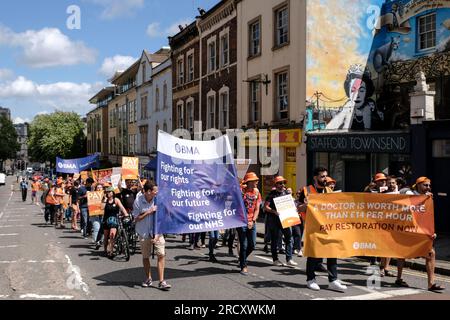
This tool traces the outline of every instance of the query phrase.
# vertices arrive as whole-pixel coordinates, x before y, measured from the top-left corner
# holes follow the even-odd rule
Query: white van
[[[5,185],[6,183],[6,175],[4,173],[0,173],[0,186]]]

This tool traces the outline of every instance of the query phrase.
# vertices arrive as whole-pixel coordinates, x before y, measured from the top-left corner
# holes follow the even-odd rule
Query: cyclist
[[[102,208],[104,209],[104,213],[102,223],[104,231],[104,249],[106,254],[109,258],[113,258],[114,239],[115,239],[117,231],[119,220],[118,222],[120,212],[126,217],[129,215],[119,199],[115,198],[114,188],[110,187],[106,189],[106,195],[103,201]]]

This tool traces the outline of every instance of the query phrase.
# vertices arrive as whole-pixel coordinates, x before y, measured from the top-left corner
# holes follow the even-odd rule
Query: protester
[[[100,248],[100,241],[101,235],[104,231],[102,227],[102,224],[103,216],[99,215],[101,216],[95,216],[90,218],[92,225],[92,243],[96,245],[96,249]],[[95,191],[98,192],[104,191],[104,187],[103,184],[98,183],[95,187]]]
[[[47,185],[48,185],[48,189],[44,192],[45,209],[45,213],[44,217],[47,225],[49,223],[53,225],[55,216],[55,206],[57,202],[55,196],[55,189],[51,181],[49,181]]]
[[[54,196],[55,200],[54,208],[55,216],[55,227],[64,228],[64,216],[63,205],[65,193],[64,192],[63,186],[63,182],[62,178],[57,180],[57,184],[55,188]]]
[[[78,203],[81,215],[81,232],[84,239],[87,239],[88,227],[89,215],[87,197],[87,192],[91,190],[91,187],[94,181],[92,178],[88,178],[85,183],[85,185],[80,185],[77,191],[78,191],[77,200],[78,198]]]
[[[326,183],[326,187],[330,189],[331,192],[334,192],[335,190],[336,184],[336,180],[332,179],[334,178],[328,177],[327,178]]]
[[[106,195],[104,199],[102,204],[102,208],[104,211],[103,219],[102,221],[104,233],[104,248],[106,253],[109,258],[113,258],[113,253],[114,243],[117,231],[118,225],[119,213],[121,212],[123,216],[128,216],[127,212],[119,199],[115,198],[114,188],[111,187],[106,190]]]
[[[328,175],[328,169],[321,167],[314,169],[314,184],[304,187],[300,194],[298,210],[305,216],[308,202],[308,196],[311,194],[317,194],[326,193],[326,183]],[[329,289],[342,292],[348,288],[338,280],[337,262],[337,258],[327,258],[327,266],[329,285]],[[317,291],[321,290],[318,284],[317,285],[315,272],[323,259],[308,257],[306,269],[307,277],[307,287],[312,290]]]
[[[440,292],[446,289],[445,288],[435,283],[435,274],[436,256],[434,246],[425,258],[426,264],[428,286],[428,290],[434,292]],[[434,195],[431,192],[431,179],[425,177],[421,177],[416,180],[416,184],[412,187],[412,191],[410,191],[406,194],[413,195],[427,195],[431,197]],[[405,262],[405,259],[398,259],[397,269],[398,269],[397,279],[395,282],[396,285],[404,287],[408,287],[408,285],[402,278],[402,273]],[[431,237],[432,241],[436,240],[437,236],[435,233]]]
[[[277,211],[274,200],[276,198],[284,196],[288,194],[285,187],[287,180],[281,176],[277,176],[274,180],[275,189],[267,196],[265,203],[265,211],[268,216],[267,222],[271,238],[271,250],[273,262],[274,266],[283,266],[283,264],[279,261],[278,256],[277,246],[280,236],[280,232],[281,230],[284,237],[285,243],[286,249],[285,247],[286,261],[288,266],[297,266],[298,264],[292,258],[292,234],[290,228],[283,229],[279,216],[280,215]]]
[[[144,186],[144,196],[139,197],[134,204],[133,214],[136,224],[136,231],[140,238],[141,242],[141,247],[143,258],[143,265],[146,278],[142,284],[143,287],[150,287],[152,284],[150,257],[153,246],[158,259],[158,266],[159,284],[158,288],[162,290],[169,290],[172,286],[166,282],[164,278],[165,258],[165,240],[163,236],[155,234],[155,216],[157,209],[157,203],[156,198],[158,191],[157,186],[151,182],[147,182]]]
[[[38,179],[36,178],[34,178],[31,186],[32,188],[32,192],[31,203],[34,204],[39,205],[37,195],[38,191],[40,191],[41,187],[41,185]]]
[[[257,235],[256,224],[259,214],[261,200],[261,195],[259,191],[256,187],[259,179],[255,173],[251,172],[245,175],[244,180],[246,187],[243,191],[243,198],[247,216],[247,226],[237,228],[238,237],[240,244],[239,257],[239,261],[242,275],[248,275],[248,265],[247,260],[248,258],[255,248]]]
[[[70,201],[71,199],[70,204],[72,212],[72,230],[77,231],[81,231],[78,227],[77,218],[80,213],[80,211],[78,199],[80,185],[79,181],[75,181],[72,189],[70,195],[71,196]]]

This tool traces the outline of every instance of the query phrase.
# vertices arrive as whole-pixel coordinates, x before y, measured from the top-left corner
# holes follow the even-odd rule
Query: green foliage
[[[83,157],[85,136],[83,131],[84,125],[79,116],[75,113],[58,112],[48,115],[42,115],[36,116],[30,126],[29,149],[29,153],[33,160],[41,162],[49,161],[54,164],[57,157],[68,159]]]
[[[4,116],[0,116],[0,161],[11,159],[15,159],[18,151],[20,150],[20,146],[17,140],[18,136],[13,124],[13,123]]]

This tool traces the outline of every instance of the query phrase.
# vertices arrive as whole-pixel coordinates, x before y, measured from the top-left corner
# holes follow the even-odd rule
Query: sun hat
[[[331,177],[327,177],[326,179],[326,183],[332,183],[336,184],[336,180],[335,180]]]
[[[374,182],[385,180],[387,180],[387,178],[385,174],[383,173],[377,173],[374,178]]]
[[[274,184],[276,185],[277,183],[282,182],[287,183],[287,180],[282,176],[277,176],[274,180]]]
[[[247,182],[254,181],[259,181],[259,178],[257,176],[254,172],[250,172],[246,174],[244,178],[243,183],[246,184]]]

